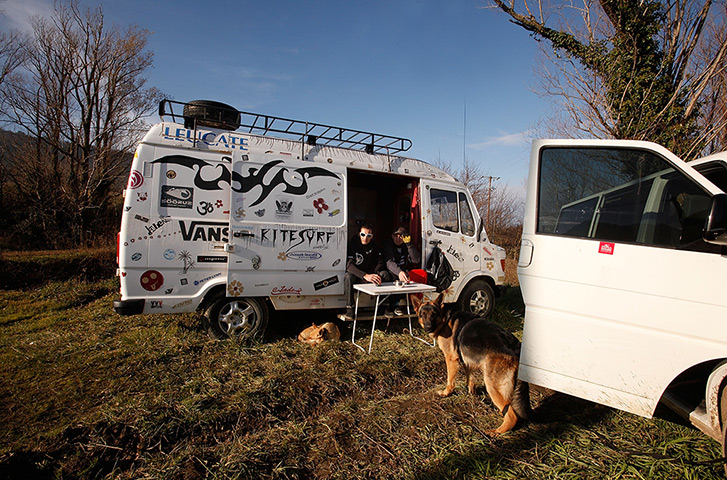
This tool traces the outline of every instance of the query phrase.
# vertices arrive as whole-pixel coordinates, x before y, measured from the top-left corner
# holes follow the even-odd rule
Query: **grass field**
[[[405,478],[542,479],[565,478],[725,478],[718,462],[719,444],[692,429],[658,420],[648,420],[560,394],[533,388],[531,397],[537,420],[495,439],[483,433],[500,424],[500,417],[482,391],[475,397],[466,394],[462,378],[454,395],[442,400],[434,392],[443,385],[445,366],[440,352],[410,338],[396,321],[375,333],[373,354],[363,354],[347,341],[311,348],[295,341],[296,333],[311,323],[333,318],[316,311],[279,315],[271,321],[271,338],[263,344],[212,341],[202,332],[198,315],[118,317],[110,307],[118,286],[112,275],[85,267],[65,280],[55,279],[41,284],[29,277],[13,282],[24,289],[0,289],[0,478],[119,478],[123,479],[266,478]],[[522,306],[517,288],[510,289],[492,317],[519,335],[522,327]],[[4,257],[3,272],[31,272],[54,267],[51,259],[35,268],[13,265]],[[343,339],[350,339],[350,325],[342,325]]]

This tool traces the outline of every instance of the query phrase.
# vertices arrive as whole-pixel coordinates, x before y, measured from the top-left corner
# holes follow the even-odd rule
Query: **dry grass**
[[[274,339],[260,345],[211,341],[203,334],[196,315],[118,317],[111,310],[115,279],[53,282],[26,291],[0,290],[0,408],[4,427],[0,432],[0,478],[220,478],[418,478],[701,478],[722,478],[722,468],[712,461],[719,456],[719,445],[692,429],[657,420],[648,420],[538,388],[531,394],[537,420],[493,440],[483,433],[499,424],[500,417],[482,391],[475,397],[466,394],[461,381],[454,395],[442,400],[434,392],[444,384],[444,362],[438,350],[411,339],[397,323],[375,333],[374,352],[367,356],[346,341],[310,348],[293,340],[298,330],[321,317],[321,313],[278,315]],[[519,335],[522,323],[518,289],[511,289],[498,304],[493,318]],[[343,325],[343,338],[350,339],[350,325]]]

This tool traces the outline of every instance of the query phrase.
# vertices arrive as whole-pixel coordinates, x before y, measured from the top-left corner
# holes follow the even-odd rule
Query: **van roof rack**
[[[241,111],[217,102],[197,101],[187,103],[165,99],[159,103],[159,117],[169,116],[175,122],[183,121],[186,128],[194,129],[198,125],[205,125],[198,115],[200,107],[211,109],[215,109],[219,112],[218,119],[238,114],[240,122],[219,120],[222,124],[227,124],[230,129],[240,129],[250,133],[265,135],[275,133],[285,138],[305,142],[311,145],[321,145],[361,150],[371,154],[395,154],[409,150],[413,144],[410,139],[385,135],[315,123]],[[190,116],[189,111],[196,111],[194,118]],[[208,120],[206,124],[211,125],[214,120]]]

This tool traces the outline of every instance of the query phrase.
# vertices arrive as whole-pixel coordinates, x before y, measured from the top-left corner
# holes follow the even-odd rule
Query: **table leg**
[[[366,350],[355,342],[355,336],[357,320],[358,309],[359,303],[360,292],[358,289],[356,292],[356,300],[354,312],[354,319],[352,331],[352,344],[354,345],[363,351],[365,351]]]
[[[378,309],[380,296],[377,295],[376,299],[376,303],[374,312],[373,323],[371,331],[368,353],[370,353],[372,347],[373,339],[376,323]]]

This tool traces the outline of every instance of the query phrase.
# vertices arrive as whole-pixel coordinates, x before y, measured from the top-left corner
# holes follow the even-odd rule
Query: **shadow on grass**
[[[605,418],[611,412],[610,408],[561,393],[548,391],[538,406],[534,409],[531,422],[519,425],[513,431],[495,438],[485,438],[485,442],[477,442],[463,453],[451,453],[422,469],[414,473],[414,478],[421,479],[444,478],[480,478],[483,474],[483,465],[489,465],[488,470],[493,473],[510,471],[516,467],[522,467],[523,452],[532,451],[542,444],[562,436],[575,429],[587,429]]]

